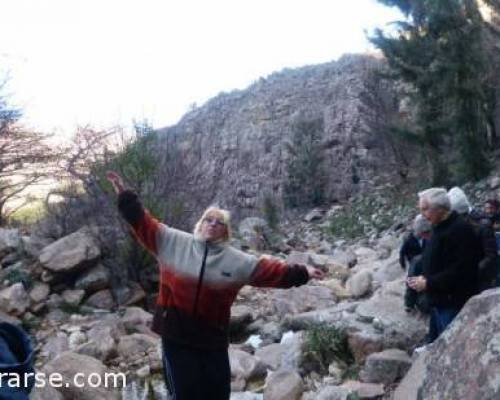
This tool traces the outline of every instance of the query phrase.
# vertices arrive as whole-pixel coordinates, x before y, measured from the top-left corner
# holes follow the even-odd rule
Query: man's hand
[[[113,188],[117,194],[119,194],[126,189],[123,183],[123,179],[121,178],[119,174],[113,171],[109,171],[106,173],[106,177],[113,187]]]
[[[309,277],[309,279],[316,279],[320,280],[324,278],[325,277],[325,273],[321,270],[317,268],[313,267],[307,265],[306,267]]]
[[[420,275],[420,276],[411,277],[407,278],[407,283],[409,287],[419,292],[426,290],[426,279],[424,276]]]

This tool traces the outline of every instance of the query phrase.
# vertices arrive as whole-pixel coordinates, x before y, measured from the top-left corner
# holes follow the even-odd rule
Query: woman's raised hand
[[[116,193],[119,194],[126,189],[123,183],[123,180],[119,174],[113,171],[107,171],[106,176],[106,177],[113,187]]]

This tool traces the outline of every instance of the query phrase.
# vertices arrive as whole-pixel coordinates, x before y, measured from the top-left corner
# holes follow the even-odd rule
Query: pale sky
[[[23,123],[40,130],[70,134],[78,123],[104,127],[119,124],[130,127],[132,119],[148,119],[156,128],[176,123],[192,103],[200,104],[221,92],[244,88],[259,78],[279,70],[335,60],[344,53],[362,52],[372,49],[363,32],[401,18],[397,12],[372,0],[129,0],[0,0],[0,77],[8,72],[9,77],[8,90],[12,95],[12,101],[24,109]]]

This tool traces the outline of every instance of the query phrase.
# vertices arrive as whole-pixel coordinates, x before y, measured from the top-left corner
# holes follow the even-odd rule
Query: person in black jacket
[[[412,230],[405,239],[400,249],[399,260],[401,267],[405,270],[408,263],[408,277],[417,276],[422,274],[421,265],[421,255],[425,247],[427,241],[430,237],[432,228],[429,221],[419,214],[414,220]],[[405,310],[408,312],[414,311],[416,307],[421,311],[425,313],[427,312],[425,297],[425,293],[420,294],[407,285],[404,298]]]
[[[486,290],[495,287],[497,264],[497,247],[495,235],[491,221],[486,218],[484,214],[473,209],[470,204],[466,195],[460,187],[454,187],[448,191],[448,196],[450,200],[452,210],[457,212],[467,221],[472,225],[473,229],[481,244],[481,257],[478,265],[479,271],[478,281],[479,283],[479,291]]]
[[[478,265],[481,254],[481,245],[471,225],[455,212],[451,210],[450,200],[445,189],[439,188],[431,188],[419,193],[419,206],[421,214],[430,221],[433,226],[432,236],[427,245],[422,257],[423,275],[408,278],[408,285],[419,292],[425,291],[428,295],[431,308],[428,342],[433,342],[446,328],[452,321],[469,298],[478,292]]]

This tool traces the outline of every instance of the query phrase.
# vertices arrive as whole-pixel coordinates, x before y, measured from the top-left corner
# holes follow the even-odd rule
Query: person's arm
[[[116,173],[111,171],[107,173],[107,177],[118,196],[118,208],[121,215],[132,229],[132,232],[138,241],[148,250],[156,256],[158,252],[158,238],[160,234],[162,224],[149,213],[142,205],[136,193],[130,190],[125,189],[122,178]]]
[[[305,284],[312,278],[323,279],[324,273],[320,270],[310,266],[299,264],[289,264],[279,259],[267,256],[262,256],[259,260],[250,278],[249,284],[253,286],[262,287],[288,288]]]
[[[408,239],[405,239],[400,249],[399,254],[399,263],[402,269],[405,270],[406,268],[406,255],[408,244]]]

